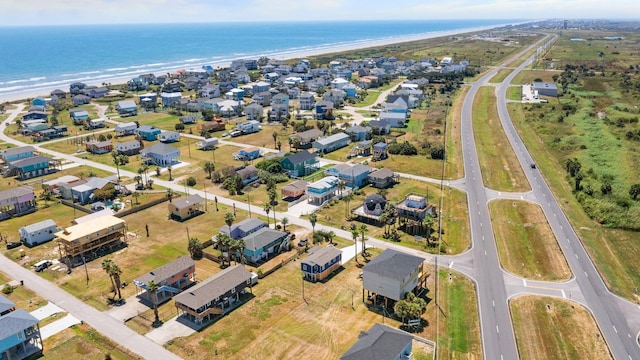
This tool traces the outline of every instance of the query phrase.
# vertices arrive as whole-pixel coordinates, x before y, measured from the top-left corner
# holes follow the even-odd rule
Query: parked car
[[[306,245],[308,241],[309,240],[305,237],[304,237],[298,242],[298,246],[301,247],[306,246]]]
[[[20,242],[7,242],[6,244],[6,248],[9,249],[13,249],[18,247],[22,245],[22,243]]]
[[[236,129],[235,130],[231,130],[229,133],[230,136],[232,137],[236,137],[242,135],[243,135],[243,131]]]
[[[36,272],[40,272],[46,269],[47,268],[52,264],[50,260],[42,260],[34,265],[34,268]]]

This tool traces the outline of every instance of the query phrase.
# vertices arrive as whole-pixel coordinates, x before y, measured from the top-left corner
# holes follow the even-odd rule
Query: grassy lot
[[[539,205],[523,201],[497,200],[489,204],[498,250],[502,265],[507,271],[522,277],[538,280],[568,280],[572,274],[564,256]]]
[[[8,294],[2,293],[2,296],[6,297],[16,305],[16,308],[22,308],[29,312],[46,305],[48,301],[24,286],[18,286],[14,288],[12,292]],[[4,285],[13,280],[8,276],[0,271],[0,286]]]
[[[613,359],[605,342],[594,320],[588,310],[576,303],[556,298],[533,296],[520,296],[510,301],[510,308],[519,352],[522,359]]]
[[[624,34],[632,37],[619,42],[595,41],[571,42],[564,38],[570,36],[587,38],[595,34],[588,33],[567,34],[551,48],[550,56],[558,69],[565,67],[557,64],[568,64],[586,67],[586,72],[570,76],[564,96],[551,100],[549,104],[529,105],[510,104],[509,108],[513,121],[578,234],[583,241],[609,288],[614,292],[635,301],[640,302],[633,290],[640,281],[640,266],[636,260],[640,255],[640,245],[636,240],[638,232],[623,229],[638,229],[640,205],[630,199],[628,192],[630,185],[637,182],[635,170],[640,162],[640,143],[633,138],[627,138],[627,133],[640,130],[638,123],[633,119],[638,117],[635,106],[640,100],[640,93],[633,87],[628,88],[624,81],[637,82],[637,76],[624,74],[633,58],[631,54],[631,41],[637,40],[637,34]],[[583,179],[580,185],[581,190],[576,191],[575,180],[566,174],[566,160],[574,157],[580,161]],[[602,186],[608,182],[613,190],[608,194],[602,194]],[[605,64],[605,77],[599,72],[599,68]],[[605,53],[604,59],[598,55],[599,50]],[[591,76],[590,71],[598,72],[597,76]]]
[[[522,87],[520,86],[512,86],[507,89],[507,100],[511,100],[520,101],[522,98]]]
[[[439,359],[482,359],[482,347],[478,312],[474,285],[471,281],[455,271],[438,270],[439,282],[438,286],[440,293],[438,297],[441,310],[438,320],[438,326],[439,330],[437,342]],[[431,324],[435,323],[438,310],[435,306],[427,307],[427,316]],[[435,339],[435,326],[429,326],[426,338]],[[433,282],[428,288],[435,289]],[[434,296],[433,290],[429,293]]]
[[[95,360],[100,360],[105,359],[108,354],[113,359],[124,360],[135,359],[139,358],[134,354],[114,343],[109,339],[103,336],[86,324],[75,325],[45,340],[44,341],[44,352],[42,357],[37,358],[42,359]],[[33,356],[27,359],[35,359]]]
[[[483,183],[490,188],[502,191],[525,191],[531,189],[520,165],[507,139],[497,114],[496,100],[493,87],[482,87],[474,100],[473,123],[473,129],[477,147],[479,160],[482,171]]]
[[[561,73],[560,71],[550,70],[527,70],[525,69],[515,76],[511,84],[517,84],[519,85],[532,83],[534,80],[539,79],[545,82],[554,82],[553,78],[556,74],[558,77]]]
[[[499,70],[495,76],[488,81],[491,83],[499,83],[503,82],[508,75],[514,70],[510,68],[504,68],[500,70]]]
[[[438,205],[441,197],[443,197],[443,213],[442,224],[444,231],[442,249],[443,253],[450,254],[457,254],[462,252],[470,246],[470,239],[466,195],[462,192],[446,187],[444,196],[440,193],[439,186],[408,179],[401,179],[400,183],[387,190],[386,198],[390,201],[397,202],[404,199],[407,194],[416,193],[424,195],[428,192],[430,203]],[[351,223],[359,226],[360,222],[354,220],[350,221],[345,218],[346,203],[342,200],[331,203],[317,212],[318,222],[338,228],[344,226],[349,227]],[[417,242],[414,237],[399,231],[401,235],[401,244],[408,247],[437,253],[437,247],[428,246],[424,241]],[[353,209],[361,205],[367,195],[378,192],[376,188],[364,187],[361,195],[356,195],[349,205],[349,209]],[[368,224],[369,231],[367,235],[375,238],[383,239],[384,228]]]
[[[469,90],[469,87],[462,87],[456,94],[453,99],[451,111],[448,112],[447,124],[446,135],[447,133],[446,146],[446,160],[445,173],[447,179],[458,179],[464,177],[464,170],[462,150],[461,139],[461,112],[464,99]]]
[[[254,298],[202,331],[185,338],[176,338],[167,345],[168,349],[186,359],[198,358],[203,353],[213,354],[212,359],[290,359],[310,356],[315,359],[336,359],[356,341],[358,333],[381,321],[381,314],[379,308],[368,309],[362,302],[361,281],[358,277],[360,270],[352,260],[326,283],[304,283],[304,290],[307,303],[303,301],[298,262],[291,262],[272,275],[265,278],[253,289]],[[440,351],[456,358],[480,355],[479,328],[477,313],[471,315],[476,307],[456,306],[475,298],[473,286],[464,278],[455,274],[451,282],[442,281],[440,285],[440,299],[444,306],[443,311],[451,316],[441,318],[439,334]],[[435,324],[435,307],[430,303],[423,318],[430,324]],[[436,331],[434,326],[430,325],[417,335],[433,339]],[[387,316],[384,321],[387,326],[398,327],[400,322]],[[424,358],[429,355],[429,350],[421,350],[416,353]],[[378,250],[372,249],[372,254],[378,254]],[[457,335],[461,340],[451,338]]]

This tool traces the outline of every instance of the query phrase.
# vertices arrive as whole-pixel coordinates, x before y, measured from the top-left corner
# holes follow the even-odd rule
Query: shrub
[[[12,293],[15,289],[14,287],[8,284],[6,284],[2,289],[2,293],[6,295],[8,295]]]
[[[405,143],[394,143],[390,145],[389,144],[388,151],[390,154],[403,155],[417,155],[417,150],[415,146],[407,141],[403,142]]]
[[[192,187],[196,185],[196,179],[193,177],[189,177],[187,180],[187,186],[188,186]]]

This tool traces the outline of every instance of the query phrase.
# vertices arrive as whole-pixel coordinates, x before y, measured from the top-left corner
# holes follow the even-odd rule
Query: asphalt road
[[[508,85],[518,72],[524,69],[532,61],[527,61],[510,74],[497,88],[498,113],[506,134],[532,187],[532,191],[541,206],[548,221],[571,268],[576,281],[579,286],[588,306],[599,326],[609,346],[611,352],[616,359],[640,359],[640,348],[637,342],[637,334],[633,333],[627,319],[639,316],[638,311],[630,315],[629,310],[637,308],[625,306],[623,310],[617,304],[622,300],[610,293],[556,199],[538,169],[532,169],[530,166],[534,161],[517,132],[510,118],[507,107],[506,94]],[[555,41],[556,35],[551,41]]]

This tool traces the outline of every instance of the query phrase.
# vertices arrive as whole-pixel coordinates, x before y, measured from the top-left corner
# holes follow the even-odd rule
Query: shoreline
[[[71,79],[64,86],[59,84],[55,85],[35,86],[27,89],[4,93],[0,93],[0,103],[21,101],[39,96],[49,97],[52,90],[60,89],[68,93],[68,86],[74,82],[83,82],[88,85],[99,86],[104,83],[117,84],[124,84],[137,75],[150,73],[161,74],[182,69],[199,68],[204,65],[210,65],[214,67],[229,67],[232,60],[246,58],[258,58],[262,56],[280,60],[287,60],[355,50],[430,39],[447,36],[457,35],[489,30],[511,25],[517,25],[523,23],[507,23],[488,26],[425,33],[383,38],[372,40],[364,39],[343,44],[332,44],[321,48],[300,50],[292,49],[279,51],[269,54],[263,54],[239,56],[216,61],[189,64],[190,66],[183,64],[168,67],[152,71],[146,70],[132,71],[125,76],[106,77],[101,78]]]

